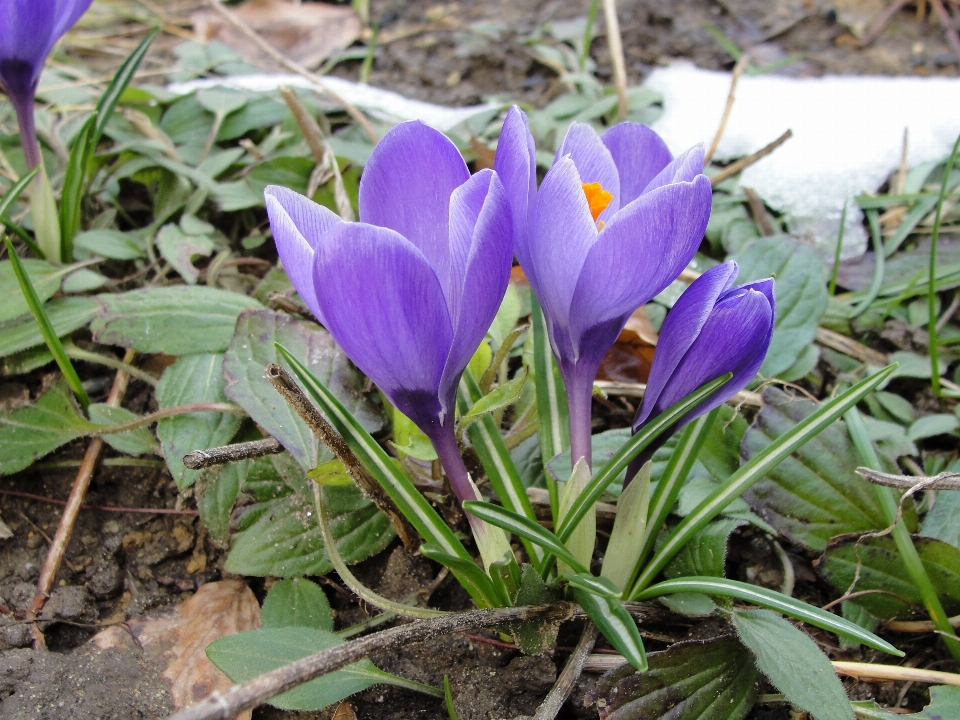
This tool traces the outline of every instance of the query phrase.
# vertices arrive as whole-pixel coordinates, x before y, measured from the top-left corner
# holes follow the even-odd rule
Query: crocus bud
[[[731,288],[738,272],[737,263],[729,261],[710,269],[688,287],[668,314],[662,326],[645,394],[632,428],[635,433],[649,420],[690,394],[705,383],[729,373],[733,374],[731,379],[677,422],[674,430],[717,407],[741,390],[754,378],[766,355],[774,328],[775,308],[773,279],[769,278]],[[649,448],[632,464],[627,476],[631,478],[655,448]],[[663,433],[660,445],[669,433]]]

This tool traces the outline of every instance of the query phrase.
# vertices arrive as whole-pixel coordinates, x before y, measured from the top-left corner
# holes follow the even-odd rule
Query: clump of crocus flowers
[[[39,80],[46,58],[62,35],[71,28],[91,4],[93,0],[0,0],[0,84],[11,101],[17,114],[21,143],[28,169],[40,164],[40,152],[36,137],[34,115],[34,99]]]
[[[538,190],[533,142],[524,113],[514,106],[506,118],[493,169],[471,175],[455,146],[444,135],[418,122],[403,123],[387,133],[374,150],[360,182],[358,223],[344,223],[334,213],[285,188],[266,188],[267,209],[278,250],[294,288],[351,359],[429,437],[460,501],[480,498],[463,462],[455,439],[455,394],[460,378],[496,314],[506,289],[515,253],[544,312],[551,344],[568,392],[572,459],[590,463],[590,421],[592,386],[600,361],[615,341],[629,316],[673,281],[692,259],[703,237],[711,206],[711,186],[703,170],[703,149],[699,145],[674,158],[654,130],[635,123],[621,123],[599,136],[588,124],[573,124]],[[731,288],[737,265],[728,262],[707,272],[683,294],[664,324],[649,387],[635,427],[706,382],[732,371],[734,377],[677,425],[714,408],[747,385],[762,362],[773,328],[773,284],[768,280]],[[470,516],[471,526],[487,566],[509,547],[499,531]]]

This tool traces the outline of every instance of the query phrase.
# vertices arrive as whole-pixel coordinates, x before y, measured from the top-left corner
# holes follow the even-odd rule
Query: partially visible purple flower
[[[770,278],[732,287],[738,273],[737,263],[729,261],[710,269],[690,285],[677,301],[663,323],[644,397],[633,426],[635,433],[650,420],[706,383],[728,373],[734,376],[716,392],[687,414],[674,426],[673,431],[717,407],[743,389],[755,377],[765,358],[774,329],[775,312],[774,281]],[[648,448],[632,465],[626,477],[631,478],[656,448]],[[670,436],[668,431],[660,436],[661,444]]]
[[[47,56],[64,33],[70,29],[91,4],[92,0],[0,0],[0,83],[13,104],[18,117],[21,141],[28,168],[36,166],[40,161],[39,147],[36,140],[33,107],[35,91]]]
[[[602,359],[617,338],[630,314],[665,288],[687,266],[702,239],[711,209],[711,185],[702,173],[703,149],[699,144],[674,159],[660,137],[648,127],[634,123],[620,123],[599,136],[588,124],[572,124],[541,187],[536,191],[534,144],[523,112],[513,106],[505,120],[496,155],[495,170],[502,179],[513,209],[516,254],[543,309],[551,342],[566,386],[570,411],[571,460],[583,457],[590,463],[590,410],[593,381]]]
[[[267,211],[280,257],[293,284],[310,309],[355,364],[431,439],[460,500],[479,499],[460,457],[454,433],[456,386],[495,316],[508,285],[513,253],[510,207],[499,178],[488,169],[471,176],[456,146],[441,133],[419,122],[407,122],[390,130],[374,149],[361,180],[359,195],[360,223],[344,223],[331,211],[288,189],[271,185],[265,190]]]

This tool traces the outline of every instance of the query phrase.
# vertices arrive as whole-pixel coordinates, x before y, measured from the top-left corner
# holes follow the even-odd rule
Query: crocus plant
[[[34,114],[34,97],[45,60],[61,36],[72,27],[91,4],[93,0],[0,0],[0,83],[13,104],[18,118],[20,138],[28,170],[40,163],[40,152],[36,137]]]
[[[331,211],[290,190],[273,186],[266,189],[266,204],[279,254],[295,287],[315,315],[357,366],[376,383],[389,400],[429,437],[460,501],[480,499],[461,458],[455,435],[456,390],[462,374],[494,318],[509,282],[513,251],[510,207],[497,174],[487,169],[471,176],[456,146],[441,133],[419,122],[408,122],[395,127],[377,145],[364,172],[359,191],[359,223],[344,223]],[[509,548],[501,532],[470,516],[472,530],[487,564],[500,558]]]
[[[558,150],[554,162],[537,191],[533,141],[523,112],[514,106],[506,117],[494,165],[503,182],[513,209],[516,255],[541,305],[554,352],[565,384],[569,403],[571,459],[591,463],[590,414],[593,382],[603,357],[616,340],[632,312],[663,290],[689,263],[701,242],[711,210],[711,185],[703,172],[703,148],[699,144],[674,159],[661,138],[651,128],[635,123],[620,123],[599,136],[589,124],[573,123]]]

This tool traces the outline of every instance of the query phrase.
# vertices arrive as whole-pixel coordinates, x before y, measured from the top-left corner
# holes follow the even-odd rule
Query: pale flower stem
[[[571,467],[582,457],[585,461],[588,467],[592,466],[591,425],[592,415],[592,376],[585,379],[574,373],[569,373],[565,379],[568,401],[570,436]]]
[[[27,170],[31,170],[39,164],[41,160],[40,150],[36,135],[33,99],[29,98],[29,102],[20,102],[14,103],[18,121],[20,140],[26,164]]]

